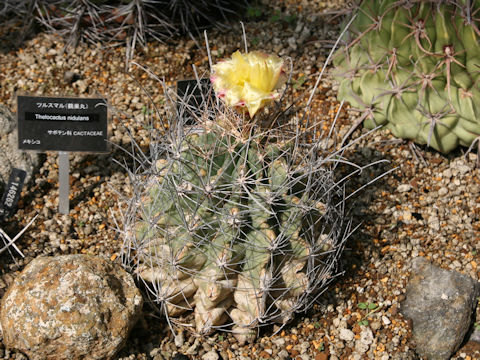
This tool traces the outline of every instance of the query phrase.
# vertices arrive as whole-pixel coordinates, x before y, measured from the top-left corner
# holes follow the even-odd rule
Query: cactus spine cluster
[[[217,0],[213,1],[201,0],[58,0],[2,0],[0,7],[0,18],[18,17],[28,25],[36,21],[44,26],[48,30],[61,36],[69,46],[76,46],[79,41],[85,41],[95,44],[109,44],[123,42],[127,45],[127,60],[131,58],[136,47],[146,48],[148,40],[166,40],[176,35],[188,33],[195,34],[200,30],[212,24],[220,25],[237,15],[246,5],[246,1]]]
[[[340,83],[338,98],[349,102],[351,106],[363,112],[365,127],[370,128],[382,125],[398,137],[413,140],[420,144],[426,144],[445,154],[460,145],[469,146],[480,136],[480,90],[479,86],[480,72],[479,19],[480,1],[417,0],[362,0],[349,29],[349,38],[345,47],[339,50],[334,58],[335,76]]]

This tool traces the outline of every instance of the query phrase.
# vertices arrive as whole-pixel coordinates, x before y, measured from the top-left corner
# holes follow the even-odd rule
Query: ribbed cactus
[[[136,248],[135,259],[127,259],[139,276],[146,282],[153,299],[163,304],[166,315],[176,317],[190,310],[194,312],[196,331],[206,333],[233,321],[233,332],[243,340],[255,335],[258,326],[275,321],[283,324],[292,318],[293,313],[304,309],[312,295],[323,289],[335,274],[335,264],[342,246],[341,209],[335,206],[333,197],[338,189],[333,180],[333,173],[323,166],[323,159],[316,159],[313,153],[306,153],[304,157],[294,138],[288,140],[256,138],[243,139],[226,134],[224,128],[210,123],[209,127],[190,129],[173,144],[169,145],[164,157],[156,161],[152,174],[139,184],[137,202],[134,207],[136,214],[128,228],[128,248]]]
[[[188,313],[193,312],[192,326],[201,334],[207,334],[216,329],[228,329],[242,342],[253,339],[261,326],[274,323],[285,324],[298,312],[307,310],[337,274],[339,258],[346,239],[350,222],[344,218],[344,186],[334,174],[335,164],[340,160],[339,153],[327,153],[310,125],[305,131],[305,123],[295,116],[258,110],[278,97],[274,92],[285,83],[281,58],[254,53],[252,59],[248,56],[224,61],[222,67],[214,67],[213,80],[220,102],[207,95],[196,125],[186,126],[186,120],[178,117],[184,111],[176,111],[161,144],[152,147],[149,165],[143,164],[140,172],[131,173],[134,193],[125,216],[125,240],[122,258],[125,265],[145,283],[147,296],[158,305],[172,324],[188,324]],[[242,68],[249,64],[260,71],[238,74],[234,69],[239,63]],[[236,91],[235,100],[229,103],[228,91]],[[229,69],[228,61],[232,61],[233,69]]]
[[[479,87],[480,71],[479,16],[480,0],[428,0],[424,1],[404,0],[362,0],[349,29],[349,38],[345,47],[339,50],[334,58],[335,76],[340,83],[338,98],[347,101],[355,108],[363,112],[364,124],[369,129],[382,124],[397,137],[411,139],[420,144],[426,144],[444,153],[451,151],[459,145],[468,146],[480,136],[480,91]]]

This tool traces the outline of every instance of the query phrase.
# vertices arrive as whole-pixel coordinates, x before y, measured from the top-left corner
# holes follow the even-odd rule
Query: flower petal
[[[275,55],[268,55],[258,51],[254,51],[244,55],[237,50],[229,60],[221,61],[213,66],[212,82],[215,90],[219,97],[222,97],[227,105],[239,107],[241,104],[247,107],[250,117],[253,117],[259,109],[278,96],[275,90],[283,86],[286,80],[285,74],[283,70],[283,60]]]

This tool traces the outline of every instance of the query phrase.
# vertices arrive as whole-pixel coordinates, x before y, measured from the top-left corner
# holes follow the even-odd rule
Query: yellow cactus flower
[[[283,69],[283,60],[275,55],[268,55],[258,51],[255,51],[245,54],[235,51],[230,59],[219,62],[213,66],[213,75],[211,78],[212,83],[218,97],[223,99],[227,105],[243,108],[247,107],[250,117],[253,117],[257,111],[271,101],[280,95],[276,90],[283,86],[286,80],[285,73]]]

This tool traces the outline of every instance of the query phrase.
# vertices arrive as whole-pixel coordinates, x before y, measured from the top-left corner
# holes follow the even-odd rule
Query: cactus
[[[155,152],[152,172],[132,177],[137,196],[132,200],[125,232],[124,263],[143,280],[152,301],[161,304],[164,313],[171,321],[192,310],[197,333],[207,334],[218,328],[229,328],[241,342],[255,338],[258,327],[274,322],[284,324],[291,320],[295,312],[306,310],[316,295],[323,291],[336,274],[336,266],[345,238],[343,207],[337,205],[343,195],[341,188],[334,180],[334,173],[325,163],[325,159],[316,156],[314,145],[303,144],[300,148],[297,136],[287,137],[279,133],[243,138],[231,134],[218,124],[204,123],[198,129],[186,128],[184,134],[167,144],[161,157]]]
[[[188,108],[175,111],[161,143],[153,147],[147,164],[131,173],[134,196],[128,203],[124,224],[123,264],[144,283],[146,293],[173,325],[194,327],[198,334],[208,334],[217,329],[229,330],[242,343],[254,339],[260,327],[274,323],[282,326],[292,320],[295,313],[307,310],[338,274],[338,261],[349,232],[350,222],[345,215],[345,189],[334,170],[341,158],[338,153],[328,153],[321,145],[320,137],[295,116],[271,111],[257,112],[273,100],[271,96],[265,102],[265,94],[280,88],[284,81],[280,58],[260,55],[264,65],[252,61],[251,66],[259,65],[269,76],[257,75],[261,80],[249,78],[261,90],[258,98],[251,96],[240,107],[235,103],[216,101],[208,94],[200,108],[203,114],[193,116],[198,122],[190,126],[182,116],[189,112]],[[230,92],[235,85],[240,95],[247,81],[230,81],[233,77],[214,67],[213,82]]]
[[[364,126],[370,129],[382,125],[397,137],[411,139],[420,144],[425,144],[445,154],[459,146],[470,146],[480,135],[480,91],[478,86],[480,61],[479,30],[480,20],[477,15],[480,8],[480,1],[464,1],[430,0],[424,1],[402,0],[384,0],[380,1],[364,0],[360,4],[355,18],[349,28],[350,37],[346,46],[339,50],[334,58],[335,76],[340,83],[338,98],[349,102],[351,106],[363,112]]]
[[[303,310],[310,297],[324,287],[333,277],[339,249],[343,246],[343,233],[334,220],[342,217],[341,209],[335,207],[334,196],[338,189],[333,180],[333,173],[324,168],[322,159],[302,158],[300,149],[291,145],[292,139],[266,145],[251,139],[240,139],[226,134],[223,128],[215,125],[209,128],[188,132],[156,163],[154,171],[139,188],[137,203],[134,207],[136,215],[128,226],[127,249],[136,248],[136,259],[127,259],[136,272],[146,283],[155,300],[162,303],[167,316],[174,318],[193,309],[197,332],[205,334],[232,321],[234,334],[243,341],[252,338],[260,325],[274,321],[282,324],[288,322],[296,311]]]

